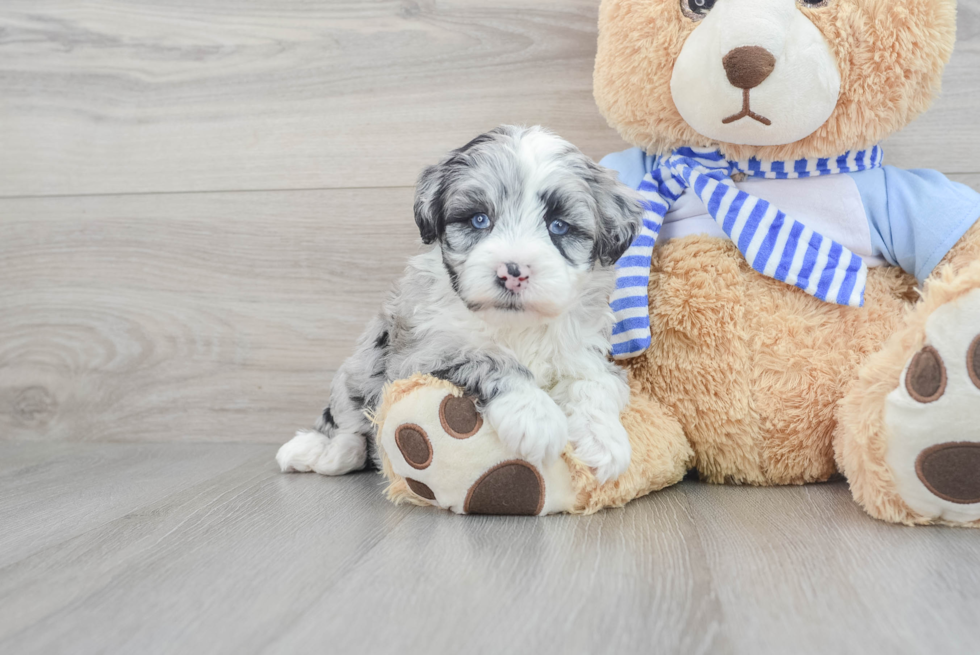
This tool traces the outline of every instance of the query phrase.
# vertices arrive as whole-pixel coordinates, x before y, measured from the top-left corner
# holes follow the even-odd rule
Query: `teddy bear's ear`
[[[619,259],[631,244],[641,229],[644,212],[642,200],[637,193],[619,181],[613,172],[594,164],[589,163],[589,183],[597,208],[597,229],[594,250],[594,259],[604,266],[611,266]]]
[[[417,183],[414,204],[414,214],[423,244],[433,244],[445,229],[445,221],[441,198],[444,163],[425,168],[422,172]]]

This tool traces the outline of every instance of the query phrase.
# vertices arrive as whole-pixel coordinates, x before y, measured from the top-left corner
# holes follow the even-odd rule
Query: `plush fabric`
[[[873,244],[870,209],[865,206],[855,178],[863,172],[800,178],[769,179],[756,177],[747,177],[741,180],[733,179],[735,185],[749,194],[766,200],[826,237],[838,242],[860,256],[870,268],[890,263],[874,252],[884,252],[885,240],[879,236]],[[704,204],[692,190],[686,190],[671,207],[666,216],[658,237],[658,242],[699,234],[727,239],[725,232],[710,215]],[[656,157],[648,157],[636,148],[607,156],[601,160],[601,164],[616,171],[623,182],[637,188],[651,168],[656,167]]]
[[[888,167],[851,175],[866,223],[876,266],[869,270],[863,308],[830,305],[755,272],[730,241],[688,230],[654,249],[649,284],[650,348],[624,364],[645,395],[677,419],[694,452],[694,464],[705,482],[764,485],[813,483],[844,473],[856,501],[874,518],[908,524],[980,526],[980,387],[974,378],[980,329],[980,196],[929,171],[900,171]],[[781,0],[721,0],[694,16],[671,0],[604,0],[600,10],[600,38],[595,70],[595,97],[608,122],[642,153],[617,158],[625,167],[651,169],[662,155],[684,147],[715,148],[729,159],[791,160],[830,157],[844,151],[867,148],[900,129],[926,108],[937,91],[955,39],[955,0],[836,0],[813,7]],[[801,118],[772,95],[796,82],[778,77],[800,61],[792,38],[802,18],[818,71],[828,69],[824,54],[830,51],[840,80],[835,104],[819,126],[804,126],[818,109]],[[832,73],[809,90],[826,99],[837,83]],[[707,89],[700,108],[685,105]],[[748,108],[771,121],[771,126],[744,111]],[[742,106],[731,122],[721,114]],[[780,39],[769,32],[782,23]]]
[[[903,384],[902,375],[914,354],[925,346],[928,338],[927,327],[930,318],[935,312],[980,288],[980,224],[970,230],[930,279],[921,302],[910,308],[900,327],[884,341],[881,350],[868,359],[839,407],[834,449],[837,464],[848,479],[855,499],[873,516],[887,521],[912,524],[957,522],[917,512],[910,507],[900,494],[895,482],[895,473],[887,460],[891,434],[887,426],[888,397]],[[980,527],[980,519],[965,522],[974,527]],[[980,402],[980,392],[974,398]],[[964,393],[973,393],[967,387]],[[939,442],[946,440],[940,435]]]
[[[716,483],[795,484],[825,480],[835,472],[832,451],[835,405],[843,396],[856,368],[896,329],[914,294],[914,280],[895,268],[870,269],[864,309],[830,305],[753,271],[730,242],[704,237],[690,237],[669,242],[655,251],[650,285],[652,341],[649,351],[625,363],[643,390],[678,418],[696,454],[695,464],[703,480]]]
[[[671,72],[689,35],[699,26],[680,11],[678,0],[603,0],[599,16],[599,42],[594,75],[596,100],[607,121],[630,143],[652,153],[662,153],[684,146],[718,146],[729,159],[791,160],[803,157],[830,157],[844,151],[867,148],[900,129],[928,108],[940,85],[942,71],[951,54],[955,40],[955,0],[833,0],[824,8],[800,8],[826,39],[837,62],[841,80],[838,100],[831,116],[812,133],[785,145],[744,145],[716,140],[699,132],[681,117],[671,94]]]
[[[771,144],[793,142],[810,134],[821,126],[833,112],[840,93],[841,79],[834,53],[818,27],[793,3],[777,0],[725,0],[717,3],[686,40],[674,62],[670,84],[671,94],[678,112],[688,124],[700,134],[716,140],[740,144]],[[752,45],[745,45],[744,36],[747,32],[753,35]]]
[[[651,255],[669,209],[689,190],[693,190],[715,222],[737,247],[756,271],[801,289],[821,300],[852,306],[863,306],[867,266],[860,256],[809,227],[767,200],[750,195],[729,178],[736,173],[766,179],[797,179],[838,175],[853,170],[871,170],[881,165],[881,154],[878,146],[869,150],[843,154],[835,158],[807,160],[801,159],[794,162],[728,161],[715,149],[681,148],[666,156],[645,175],[637,189],[644,199],[645,213],[642,230],[616,264],[616,287],[610,302],[616,321],[613,331],[612,355],[618,359],[635,357],[650,346],[647,288]]]
[[[980,193],[933,170],[905,170],[890,166],[861,167],[856,161],[858,153],[851,153],[838,175],[796,177],[784,172],[767,171],[763,178],[757,174],[734,182],[739,189],[768,201],[826,237],[837,241],[860,256],[869,267],[887,264],[900,267],[923,283],[943,258],[980,216]],[[696,194],[688,189],[671,207],[664,218],[657,241],[698,234],[728,238]],[[600,164],[616,171],[623,183],[638,190],[646,176],[659,167],[660,158],[635,148],[604,156]],[[735,162],[738,169],[747,169],[748,165]]]
[[[478,414],[471,415],[462,389],[426,374],[389,384],[377,415],[377,445],[382,457],[383,473],[389,484],[386,495],[393,501],[440,507],[457,513],[539,515],[561,512],[590,514],[607,507],[619,507],[633,499],[678,482],[690,468],[693,454],[677,420],[636,388],[633,400],[621,416],[634,451],[628,471],[616,481],[600,485],[591,471],[568,448],[560,460],[547,469],[538,469],[507,450]],[[445,407],[458,404],[468,407],[461,412],[457,406],[456,419],[462,412],[469,430],[454,429]],[[402,447],[399,434],[423,435],[428,448]]]

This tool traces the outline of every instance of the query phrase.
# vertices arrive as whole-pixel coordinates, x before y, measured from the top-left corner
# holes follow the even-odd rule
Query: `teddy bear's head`
[[[600,11],[599,41],[595,72],[595,98],[606,119],[626,140],[654,154],[684,146],[719,146],[728,157],[787,160],[805,157],[828,157],[874,144],[904,126],[928,107],[940,84],[943,69],[955,42],[955,0],[603,0]]]

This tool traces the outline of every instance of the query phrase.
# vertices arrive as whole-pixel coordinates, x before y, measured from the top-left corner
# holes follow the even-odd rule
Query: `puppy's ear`
[[[443,182],[443,164],[426,167],[421,174],[417,183],[414,204],[414,210],[415,220],[420,232],[421,240],[426,244],[432,244],[440,237],[445,228],[445,222],[441,198],[441,190]]]
[[[589,183],[597,208],[597,226],[594,256],[603,266],[611,266],[619,259],[632,243],[641,229],[644,210],[640,195],[620,182],[613,172],[589,162]]]

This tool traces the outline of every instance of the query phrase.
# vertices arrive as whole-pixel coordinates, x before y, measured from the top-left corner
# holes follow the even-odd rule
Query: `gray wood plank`
[[[693,524],[697,526],[724,616],[728,634],[736,652],[811,653],[858,652],[907,653],[975,653],[980,642],[980,569],[976,565],[980,545],[975,530],[898,526],[872,520],[851,500],[845,482],[775,489],[688,484],[681,487],[690,500]]]
[[[411,213],[412,189],[320,191],[316,192],[207,194],[0,200],[0,439],[139,441],[284,441],[297,428],[310,425],[326,400],[332,372],[352,350],[355,339],[420,243]]]
[[[727,652],[717,638],[719,614],[683,494],[673,489],[627,509],[589,518],[555,517],[546,519],[458,517],[436,510],[389,505],[382,497],[377,476],[367,474],[338,479],[277,473],[270,459],[257,459],[15,564],[0,569],[0,649],[12,652],[294,652],[311,643],[329,645],[330,652],[470,652],[480,643],[493,653],[500,647],[533,653],[539,643],[546,651],[595,652],[595,646],[663,644],[671,652]],[[119,475],[119,467],[108,466],[107,476]],[[172,444],[178,453],[188,446]]]
[[[77,7],[60,2],[5,0],[0,11],[0,89],[0,195],[342,187],[412,184],[423,164],[499,123],[546,123],[596,156],[615,148],[619,140],[597,112],[591,97],[592,60],[595,52],[597,0],[408,1],[394,0],[334,0],[312,3],[301,0],[243,3],[232,0],[109,1]]]
[[[40,464],[53,457],[60,456],[63,450],[63,444],[59,441],[42,442],[20,441],[6,441],[0,448],[1,455],[0,460],[0,477],[9,472]]]
[[[101,526],[0,569],[0,652],[143,653],[255,653],[336,582],[412,511],[386,502],[375,474],[352,475],[341,479],[279,473],[273,460],[274,447],[255,457],[256,446],[225,444],[212,447],[226,455],[242,451],[239,465],[215,471],[214,477],[133,511]],[[179,475],[188,464],[173,456],[165,469]],[[106,466],[106,477],[129,476],[117,466]],[[178,454],[194,449],[188,444],[168,444]],[[81,446],[65,444],[68,452]]]
[[[188,445],[175,450],[164,444],[135,444],[131,445],[79,444],[67,448],[41,444],[33,447],[41,456],[16,468],[5,468],[0,476],[0,567],[6,566],[46,547],[105,524],[149,503],[201,482],[238,465],[258,452],[267,452],[268,448],[261,446],[241,446],[231,449],[209,444]],[[2,443],[3,459],[16,458],[25,445]]]
[[[845,483],[769,489],[706,486],[692,480],[619,509],[588,517],[459,517],[428,508],[397,507],[385,502],[375,474],[361,474],[338,479],[276,472],[271,447],[215,444],[210,459],[230,464],[209,478],[153,500],[99,525],[59,540],[0,568],[0,653],[286,653],[318,649],[333,653],[494,652],[541,653],[647,652],[678,653],[973,653],[978,642],[978,544],[975,531],[947,528],[904,528],[872,521],[851,501]],[[101,481],[92,475],[65,476],[65,512],[73,506],[72,497],[112,496],[134,473],[126,456],[105,456]],[[160,470],[186,479],[202,459],[197,445],[167,444]],[[35,521],[49,527],[64,517],[41,511]],[[84,452],[86,444],[62,444],[62,457]],[[144,446],[105,444],[99,447],[127,452]],[[28,521],[3,522],[24,535]],[[48,472],[25,473],[25,490],[32,474],[41,483]],[[0,459],[16,445],[0,442]],[[44,483],[35,487],[43,504]],[[22,515],[36,514],[25,504]]]
[[[942,92],[931,109],[901,131],[884,141],[885,163],[903,168],[932,168],[948,173],[975,173],[980,171],[980,126],[977,119],[980,100],[980,76],[976,73],[980,65],[980,3],[975,0],[960,0],[957,4],[957,43],[951,60],[944,73]]]
[[[422,165],[499,123],[545,124],[597,157],[625,147],[596,110],[591,94],[598,0],[407,1],[377,0],[286,1],[243,3],[232,0],[115,0],[79,5],[60,1],[4,0],[0,16],[0,196],[260,189],[404,186],[412,184]],[[980,4],[959,2],[959,44],[945,75],[945,91],[931,111],[886,143],[886,162],[903,167],[934,167],[949,173],[980,172],[980,134],[975,125],[980,97]]]
[[[980,173],[970,173],[966,174],[952,174],[948,177],[953,180],[969,186],[975,190],[980,191]]]
[[[264,653],[295,653],[308,643],[324,643],[342,653],[514,653],[732,653],[712,579],[706,575],[704,556],[686,500],[680,489],[669,489],[625,507],[590,517],[558,516],[541,519],[502,517],[453,517],[425,509],[414,511],[344,577],[290,624]],[[351,616],[375,617],[370,629],[351,630]]]

